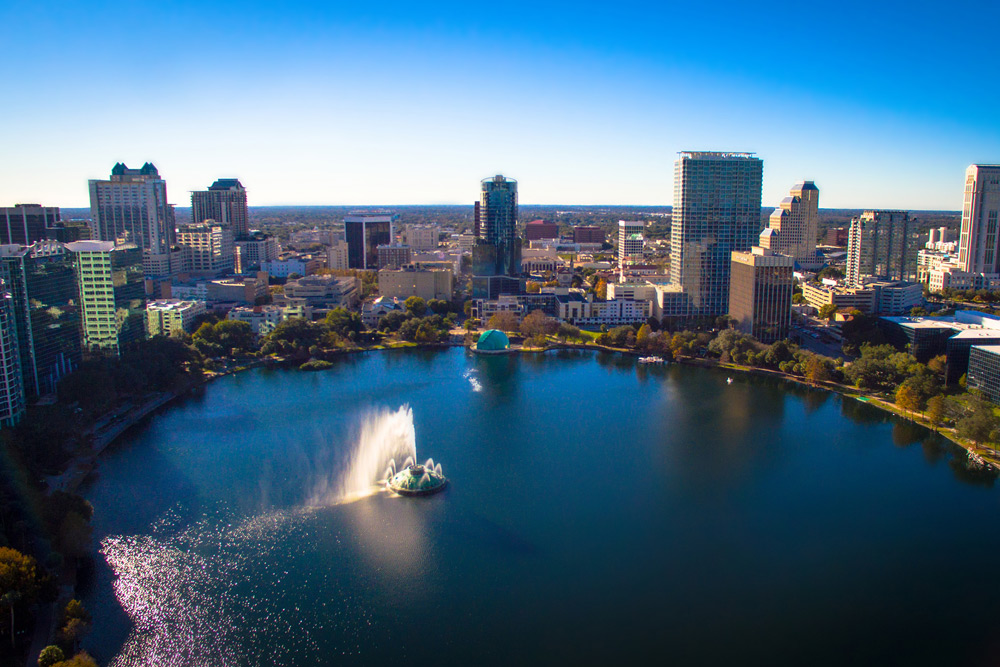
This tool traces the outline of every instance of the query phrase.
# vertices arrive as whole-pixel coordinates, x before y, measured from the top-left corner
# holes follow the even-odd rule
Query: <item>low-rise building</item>
[[[422,225],[414,224],[408,224],[405,229],[406,244],[416,251],[431,251],[438,248],[440,236],[440,226],[433,224]]]
[[[274,260],[261,262],[261,270],[273,278],[287,278],[293,274],[301,277],[312,275],[325,264],[325,258],[322,260],[312,255],[292,254],[286,254]]]
[[[256,276],[246,276],[214,280],[206,283],[206,301],[239,303],[244,304],[255,304],[266,299],[268,292],[268,281],[266,273],[258,272]]]
[[[381,295],[392,298],[405,299],[411,296],[418,296],[426,300],[434,299],[451,300],[454,289],[454,274],[452,270],[435,267],[430,267],[417,263],[411,263],[399,269],[383,269],[378,272],[378,281],[379,291]]]
[[[288,319],[295,318],[312,319],[313,307],[306,305],[290,305],[286,306],[272,305],[249,307],[238,307],[231,309],[227,315],[227,319],[245,322],[250,325],[251,329],[255,335],[264,336],[268,334],[279,324]]]
[[[559,225],[556,223],[550,223],[543,220],[537,220],[526,223],[525,227],[525,238],[529,241],[544,239],[559,239]]]
[[[194,320],[197,316],[206,312],[205,301],[184,301],[176,299],[165,299],[148,302],[146,308],[147,330],[149,336],[159,335],[170,336],[180,331],[191,332]]]
[[[963,310],[950,317],[880,317],[879,324],[888,341],[898,347],[907,349],[918,361],[925,363],[932,357],[944,354],[947,360],[946,384],[953,384],[968,370],[971,347],[985,345],[1000,345],[1000,317],[974,311]]]
[[[398,299],[384,296],[380,296],[373,301],[362,304],[361,318],[364,325],[369,328],[375,328],[381,318],[391,312],[401,312],[405,310],[403,303]]]
[[[358,304],[360,292],[360,280],[353,276],[328,276],[312,275],[289,281],[284,285],[284,297],[289,300],[300,300],[307,305],[317,308],[334,308],[338,307],[353,308]]]

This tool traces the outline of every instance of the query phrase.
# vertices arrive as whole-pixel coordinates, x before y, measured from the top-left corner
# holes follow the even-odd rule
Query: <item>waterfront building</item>
[[[29,246],[36,242],[49,238],[56,234],[55,229],[60,223],[60,207],[45,207],[35,204],[18,204],[13,207],[0,207],[0,245],[14,244]]]
[[[605,241],[605,232],[601,227],[595,226],[584,226],[582,225],[573,227],[573,242],[579,244],[603,244]]]
[[[476,277],[504,276],[513,277],[521,274],[521,241],[516,232],[518,209],[517,181],[498,175],[481,181],[480,201],[475,204],[474,219],[476,240],[472,250],[472,273]],[[489,288],[485,281],[480,281],[478,292],[482,292],[484,285]],[[477,291],[477,285],[474,281],[473,290],[475,295]],[[502,289],[507,284],[499,284]]]
[[[148,302],[146,306],[147,330],[149,336],[161,335],[170,336],[181,331],[191,333],[193,329],[193,322],[197,316],[206,312],[205,301],[187,301],[176,299],[162,299]]]
[[[345,228],[345,238],[348,245],[348,268],[378,270],[378,246],[392,244],[395,234],[395,225],[399,218],[399,214],[389,213],[363,213],[349,215],[344,218]]]
[[[407,245],[402,245],[391,244],[387,245],[381,245],[377,248],[378,258],[378,268],[382,269],[386,268],[397,269],[411,262],[411,248]]]
[[[277,258],[279,254],[279,247],[276,239],[261,232],[254,232],[247,238],[235,241],[234,257],[236,273],[247,274],[259,267],[265,262],[271,261]]]
[[[818,230],[818,207],[819,191],[813,181],[803,181],[794,185],[769,218],[768,227],[763,230],[759,237],[760,246],[775,253],[790,256],[802,267],[812,267],[816,265],[816,241]]]
[[[177,244],[188,249],[187,258],[189,270],[197,275],[213,276],[234,271],[235,262],[235,248],[233,231],[229,225],[210,219],[199,223],[180,226],[177,231]]]
[[[411,224],[406,226],[405,232],[406,240],[406,245],[410,246],[414,251],[432,251],[437,249],[439,245],[440,233],[440,227],[435,224],[421,225]]]
[[[228,225],[235,239],[242,240],[249,236],[249,216],[246,190],[237,178],[217,179],[206,191],[192,191],[192,223],[199,224],[210,220],[220,224]]]
[[[145,292],[141,250],[134,245],[116,247],[111,241],[78,241],[66,245],[66,249],[72,254],[79,293],[84,348],[89,351],[97,351],[116,356],[124,349],[145,338]]]
[[[23,391],[27,398],[55,393],[58,380],[78,367],[82,356],[80,326],[79,296],[73,263],[63,244],[53,241],[40,241],[30,246],[8,245],[0,246],[0,276],[6,284],[11,308],[9,321],[13,324],[19,351]]]
[[[382,295],[371,301],[362,304],[361,317],[363,323],[366,327],[374,329],[381,318],[391,312],[402,312],[406,309],[403,303],[400,299],[393,297],[389,297]]]
[[[922,364],[934,357],[945,353],[947,361],[945,377],[946,385],[954,384],[967,372],[970,358],[970,350],[973,346],[990,345],[1000,345],[1000,317],[975,311],[960,310],[950,317],[880,317],[879,326],[889,342],[901,349],[906,349]]]
[[[117,163],[113,169],[109,180],[90,180],[89,184],[93,239],[120,245],[132,244],[143,250],[159,253],[167,252],[175,243],[175,223],[173,207],[167,203],[166,183],[160,176],[155,166],[147,162],[139,169],[130,169],[122,163]]]
[[[994,403],[1000,403],[1000,345],[975,345],[970,348],[970,353],[967,374],[967,388],[977,390],[988,400]]]
[[[552,223],[541,220],[537,220],[526,223],[525,227],[525,239],[531,241],[545,239],[559,239],[559,225],[556,223]]]
[[[852,219],[849,234],[846,280],[848,285],[859,286],[869,277],[885,280],[917,280],[917,255],[921,241],[908,212],[891,210],[868,210],[858,217]]]
[[[731,280],[729,300],[729,315],[736,320],[736,328],[755,337],[762,343],[769,344],[787,338],[790,325],[793,287],[793,274],[795,259],[787,255],[782,255],[760,247],[753,247],[750,253],[734,251],[732,255]]]
[[[760,227],[762,180],[762,161],[751,153],[695,152],[681,152],[675,165],[674,200],[671,234],[670,279],[685,294],[684,298],[671,299],[665,316],[713,317],[727,313],[732,251],[749,251],[756,240]]]
[[[12,298],[0,280],[0,427],[10,427],[18,424],[25,411],[25,396],[22,383],[22,373],[15,325],[13,319],[13,309]]]
[[[434,299],[451,300],[454,290],[454,272],[449,267],[433,266],[417,263],[412,263],[397,269],[383,269],[378,272],[378,283],[379,293],[384,297],[404,300],[411,296],[417,296],[427,300]]]
[[[226,319],[245,322],[250,325],[251,329],[255,335],[264,336],[270,333],[279,323],[292,318],[302,318],[308,320],[312,320],[313,308],[308,305],[298,304],[294,305],[265,305],[250,307],[238,307],[231,309]]]

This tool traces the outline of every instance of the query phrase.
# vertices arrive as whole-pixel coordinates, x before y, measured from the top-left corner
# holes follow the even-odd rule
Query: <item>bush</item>
[[[329,361],[314,359],[304,363],[299,366],[299,370],[306,371],[316,371],[325,370],[332,368],[333,364]]]
[[[50,667],[56,663],[61,662],[65,660],[65,655],[61,648],[54,645],[50,645],[41,650],[38,660],[39,667]]]

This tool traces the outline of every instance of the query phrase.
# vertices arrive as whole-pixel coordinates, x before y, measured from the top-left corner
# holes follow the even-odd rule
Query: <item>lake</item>
[[[95,566],[85,579],[83,602],[96,618],[84,648],[110,666],[387,664],[444,665],[593,663],[883,665],[998,664],[1000,596],[992,567],[1000,558],[999,495],[992,475],[966,469],[964,452],[934,433],[852,399],[772,379],[698,368],[641,366],[631,357],[583,351],[488,357],[453,349],[373,352],[342,357],[328,372],[256,369],[220,379],[151,418],[108,449],[84,492],[94,506]],[[451,483],[432,498],[401,498],[383,491],[344,503],[338,490],[367,427],[411,421],[419,461],[432,456]]]

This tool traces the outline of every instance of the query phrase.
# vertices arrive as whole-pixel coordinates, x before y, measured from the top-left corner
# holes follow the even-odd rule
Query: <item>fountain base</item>
[[[399,495],[408,496],[424,496],[436,493],[444,489],[449,481],[442,474],[422,465],[411,465],[390,477],[386,483],[388,488]]]

